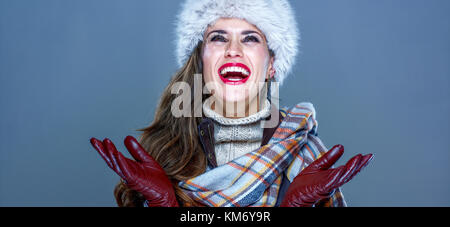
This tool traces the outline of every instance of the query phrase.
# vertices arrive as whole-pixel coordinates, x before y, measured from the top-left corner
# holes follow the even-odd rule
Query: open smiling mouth
[[[233,85],[239,85],[245,83],[248,79],[250,77],[251,73],[250,69],[245,65],[241,63],[227,63],[223,65],[218,69],[218,74],[223,82],[226,84]]]

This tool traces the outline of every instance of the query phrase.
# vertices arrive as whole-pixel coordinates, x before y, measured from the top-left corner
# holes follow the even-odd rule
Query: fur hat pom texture
[[[198,43],[203,40],[203,35],[209,25],[212,25],[218,18],[236,18],[243,19],[257,27],[263,32],[266,37],[269,49],[273,51],[275,55],[274,65],[273,66],[276,71],[275,78],[281,85],[290,72],[298,51],[300,36],[293,10],[287,0],[186,0],[182,5],[181,10],[176,19],[176,55],[178,67],[181,67],[187,60]]]

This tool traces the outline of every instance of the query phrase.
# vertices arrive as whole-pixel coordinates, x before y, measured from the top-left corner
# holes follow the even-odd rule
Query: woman
[[[118,206],[347,206],[339,187],[353,178],[372,159],[372,155],[356,155],[344,165],[336,168],[331,167],[343,153],[343,146],[337,145],[328,151],[317,136],[317,124],[314,107],[309,103],[300,103],[289,109],[279,109],[276,102],[277,88],[271,85],[282,84],[290,70],[297,51],[299,35],[291,8],[287,1],[269,0],[240,1],[236,0],[187,0],[178,18],[177,35],[177,56],[180,69],[171,80],[163,93],[152,124],[144,130],[139,144],[132,136],[125,137],[125,145],[135,160],[125,158],[108,138],[102,141],[92,138],[91,143],[107,163],[123,180],[114,188]],[[199,73],[204,94],[197,96],[198,92],[184,92],[179,96],[172,94],[173,90],[184,85],[194,90]],[[180,97],[188,101],[180,103]],[[185,113],[180,115],[181,108]]]

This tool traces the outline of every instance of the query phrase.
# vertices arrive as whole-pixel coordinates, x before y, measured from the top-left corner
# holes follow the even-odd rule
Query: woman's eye
[[[214,36],[209,40],[214,42],[215,41],[225,42],[226,41],[225,37],[224,37],[221,35],[216,35]]]
[[[259,42],[259,39],[257,37],[253,36],[247,36],[244,38],[244,42]]]

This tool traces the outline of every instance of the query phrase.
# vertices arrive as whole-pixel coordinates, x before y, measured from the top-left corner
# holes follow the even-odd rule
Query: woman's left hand
[[[344,149],[342,145],[336,145],[321,157],[313,162],[296,176],[290,185],[281,204],[282,207],[305,207],[312,206],[320,200],[331,196],[336,189],[352,179],[355,175],[371,161],[373,157],[373,154],[364,155],[358,154],[348,161],[345,165],[335,168],[331,168],[334,163],[342,156]]]

